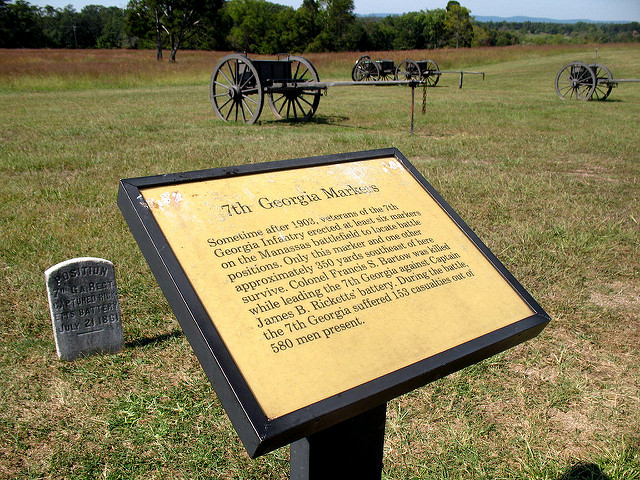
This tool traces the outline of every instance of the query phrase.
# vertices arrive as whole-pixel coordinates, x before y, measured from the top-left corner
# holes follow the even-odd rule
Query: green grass
[[[396,399],[388,405],[384,479],[516,479],[575,480],[585,478],[640,479],[640,367],[637,354],[640,341],[640,183],[640,84],[621,84],[605,102],[563,102],[556,97],[553,84],[558,68],[573,59],[594,60],[595,46],[418,52],[379,52],[372,57],[433,58],[445,69],[483,69],[488,77],[468,76],[461,91],[455,75],[442,76],[443,87],[427,90],[426,115],[416,114],[415,134],[410,136],[410,90],[398,87],[331,87],[312,121],[300,125],[276,120],[265,107],[258,125],[228,124],[215,119],[208,97],[209,74],[221,53],[180,52],[177,65],[155,64],[153,52],[91,52],[100,62],[86,52],[2,51],[0,66],[0,170],[3,178],[0,187],[0,392],[0,478],[131,479],[172,478],[287,479],[288,448],[249,460],[116,207],[117,182],[123,178],[396,146],[425,176],[550,314],[553,322],[534,340]],[[98,256],[115,262],[127,347],[120,353],[65,363],[57,361],[42,272],[57,262],[80,256]],[[640,78],[640,49],[636,46],[599,46],[597,60],[609,67],[615,78]],[[310,56],[322,79],[348,79],[356,54]],[[420,111],[421,92],[417,91],[416,112]]]

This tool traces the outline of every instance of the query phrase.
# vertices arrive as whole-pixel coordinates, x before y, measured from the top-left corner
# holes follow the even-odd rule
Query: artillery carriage
[[[409,59],[402,61],[397,67],[392,60],[382,59],[372,60],[368,55],[364,55],[357,60],[354,65],[351,76],[353,81],[376,81],[393,79],[394,80],[417,80],[426,82],[428,86],[435,86],[438,82],[441,73],[435,61],[431,60],[424,60],[416,61]]]
[[[368,55],[363,55],[355,62],[351,76],[352,80],[357,82],[366,81],[379,81],[395,79],[395,72],[396,68],[393,60],[383,59],[372,60]]]
[[[210,97],[215,114],[224,121],[240,121],[250,124],[257,122],[266,100],[271,110],[278,119],[307,121],[314,115],[318,107],[320,98],[329,86],[376,85],[380,86],[405,85],[412,87],[412,127],[414,90],[418,86],[427,87],[436,85],[440,73],[435,62],[429,61],[420,62],[406,61],[401,64],[399,69],[389,60],[356,62],[362,66],[362,70],[352,72],[352,78],[359,78],[352,81],[321,82],[314,66],[306,59],[300,56],[288,55],[278,56],[276,60],[252,59],[243,54],[231,54],[222,58],[214,67],[210,84]],[[364,70],[373,72],[371,65],[375,65],[376,77],[364,82]],[[479,73],[483,72],[460,72],[460,88],[462,88],[462,73]],[[387,79],[393,74],[394,80]]]
[[[484,72],[460,71],[446,71],[440,70],[436,62],[430,59],[418,60],[406,59],[396,66],[392,60],[381,59],[377,60],[372,60],[368,55],[364,55],[357,60],[352,70],[352,79],[357,82],[368,82],[384,80],[391,78],[395,81],[417,81],[428,87],[435,87],[443,73],[454,73],[459,74],[459,88],[462,88],[464,74],[480,74],[484,76]]]
[[[310,119],[317,109],[323,87],[317,84],[319,79],[316,69],[307,59],[297,56],[288,56],[284,59],[272,60],[252,60],[242,54],[231,54],[222,58],[214,68],[210,85],[210,97],[216,115],[221,119],[227,121],[242,121],[249,124],[255,123],[260,116],[266,95],[270,109],[278,119],[285,118],[305,121]]]
[[[619,83],[632,82],[640,82],[640,79],[614,79],[610,70],[604,65],[597,63],[586,63],[579,61],[574,61],[565,65],[558,71],[555,81],[555,87],[558,97],[562,99],[575,99],[585,101],[594,99],[597,100],[605,100],[610,94],[613,88],[618,86]]]

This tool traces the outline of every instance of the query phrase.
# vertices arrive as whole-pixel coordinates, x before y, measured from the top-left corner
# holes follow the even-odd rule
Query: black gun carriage
[[[417,61],[409,59],[402,61],[397,67],[392,60],[382,59],[373,60],[367,55],[363,55],[356,61],[352,70],[352,80],[357,81],[400,80],[418,80],[426,82],[428,86],[435,86],[438,82],[441,73],[438,66],[435,61],[429,59]]]
[[[419,67],[421,75],[413,75],[415,61],[399,72],[402,78],[398,78],[398,70],[392,61],[380,61],[387,73],[365,82],[361,80],[347,81],[321,82],[314,66],[305,58],[293,55],[278,56],[276,60],[252,59],[243,54],[231,54],[222,58],[214,68],[210,84],[210,96],[213,108],[217,116],[224,121],[241,121],[252,125],[258,120],[266,100],[271,110],[277,118],[301,121],[307,121],[315,114],[322,94],[331,86],[379,85],[377,86],[404,85],[412,87],[412,109],[415,87],[420,86],[426,87],[435,85],[438,81],[433,69],[434,61],[432,66]],[[461,74],[460,88],[462,88],[462,73],[480,73],[478,72],[456,72]],[[392,72],[394,80],[388,79]]]
[[[306,121],[310,119],[317,109],[324,86],[318,85],[319,79],[317,72],[313,65],[303,57],[287,55],[284,59],[270,60],[252,60],[242,54],[231,54],[222,58],[214,68],[210,85],[210,97],[216,115],[224,121],[240,121],[250,124],[257,122],[262,110],[265,96],[271,110],[277,118],[286,118]]]
[[[565,65],[558,71],[555,81],[555,87],[558,97],[562,99],[575,99],[585,101],[594,99],[597,100],[605,100],[610,94],[613,88],[618,86],[619,83],[632,82],[640,82],[640,79],[614,79],[610,70],[604,65],[597,63],[587,63],[579,61],[574,61]]]
[[[355,62],[351,76],[352,80],[357,82],[366,81],[377,81],[395,79],[396,66],[392,60],[384,59],[379,59],[373,60],[367,55],[363,55]]]

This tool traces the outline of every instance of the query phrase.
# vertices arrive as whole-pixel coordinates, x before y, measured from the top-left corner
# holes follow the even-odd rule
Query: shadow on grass
[[[260,122],[266,124],[281,125],[283,124],[293,126],[301,127],[305,125],[312,124],[324,125],[341,126],[342,123],[350,119],[348,116],[336,115],[314,115],[311,119],[304,121],[292,119],[271,119]]]
[[[316,115],[309,120],[310,122],[322,125],[337,125],[342,123],[350,119],[350,117],[342,115]]]
[[[135,348],[144,347],[150,345],[156,345],[170,340],[176,338],[183,336],[183,332],[178,329],[174,330],[174,331],[164,334],[153,337],[147,337],[141,338],[131,341],[125,343],[125,348]]]
[[[580,463],[569,468],[566,472],[555,480],[611,480],[610,477],[605,474],[598,465],[590,463]]]

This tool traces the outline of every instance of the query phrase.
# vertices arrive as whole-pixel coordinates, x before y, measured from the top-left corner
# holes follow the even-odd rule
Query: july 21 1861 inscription
[[[352,161],[332,162],[288,169],[270,169],[255,174],[225,175],[155,186],[153,181],[139,187],[136,209],[154,221],[250,391],[268,421],[282,417],[448,351],[538,314],[540,309],[502,268],[435,192],[429,192],[397,154]]]
[[[108,260],[91,257],[81,257],[62,262],[48,269],[45,273],[50,310],[57,352],[61,360],[72,360],[81,356],[104,352],[113,353],[123,349],[123,334],[119,302],[113,264]]]

